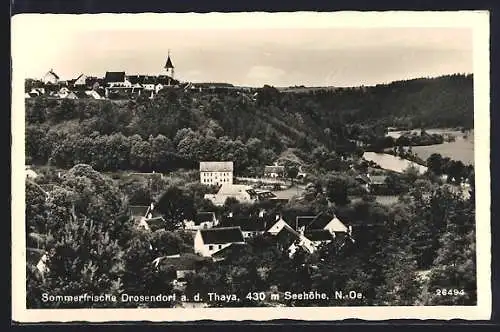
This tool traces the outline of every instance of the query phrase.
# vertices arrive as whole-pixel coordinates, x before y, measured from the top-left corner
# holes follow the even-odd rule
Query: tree
[[[194,199],[176,186],[169,186],[159,199],[157,206],[167,223],[167,228],[174,229],[178,227],[185,219],[190,220],[194,217],[195,210],[194,209]]]
[[[293,166],[287,166],[289,167],[285,167],[285,173],[286,177],[290,179],[293,186],[294,181],[297,177],[299,170],[297,167]]]
[[[348,192],[348,186],[347,181],[344,177],[338,176],[332,176],[327,180],[326,187],[326,194],[329,200],[334,203],[340,205],[345,205],[349,203]]]
[[[432,172],[437,175],[441,175],[442,174],[443,166],[443,160],[441,155],[436,153],[432,153],[427,160],[427,166],[431,172]]]

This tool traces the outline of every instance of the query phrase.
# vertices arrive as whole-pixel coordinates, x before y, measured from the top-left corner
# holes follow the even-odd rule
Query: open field
[[[376,198],[376,202],[382,205],[390,205],[394,204],[398,202],[398,196],[392,195],[388,195],[380,196],[382,195],[377,195]],[[351,197],[351,202],[354,203],[358,201],[360,201],[363,199],[360,197]]]
[[[465,165],[469,164],[474,165],[474,143],[473,139],[458,139],[454,142],[446,142],[442,144],[426,146],[422,146],[412,147],[413,152],[417,154],[421,158],[425,160],[433,153],[438,153],[445,157],[448,157],[454,160],[461,160]]]

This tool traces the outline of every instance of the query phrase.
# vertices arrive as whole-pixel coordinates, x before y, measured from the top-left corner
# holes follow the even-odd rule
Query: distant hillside
[[[195,166],[200,159],[232,159],[240,170],[273,162],[284,151],[293,147],[296,155],[303,159],[312,159],[311,151],[320,146],[339,153],[350,153],[356,150],[356,141],[362,141],[369,144],[384,137],[387,126],[408,127],[473,127],[473,99],[472,76],[454,75],[431,79],[421,79],[361,88],[340,88],[333,90],[300,91],[283,93],[269,85],[251,92],[235,89],[200,90],[164,89],[152,100],[145,98],[120,102],[81,100],[54,100],[35,98],[26,100],[27,142],[27,156],[29,161],[43,164],[49,162],[62,167],[69,167],[78,162],[94,161],[96,168],[104,170],[123,169],[163,169]],[[102,156],[110,154],[110,160]]]

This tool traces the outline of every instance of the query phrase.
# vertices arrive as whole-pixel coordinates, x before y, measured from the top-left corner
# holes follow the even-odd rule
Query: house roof
[[[178,257],[164,257],[160,263],[162,268],[168,269],[171,268],[175,269],[177,271],[182,271],[195,270],[200,267],[201,264],[208,261],[207,259],[198,255],[187,253],[189,254],[183,254]]]
[[[145,76],[143,75],[131,75],[127,76],[128,81],[132,84],[141,84],[143,81]]]
[[[81,83],[86,84],[87,78],[87,76],[83,73],[79,75],[76,79],[70,81],[73,81],[73,84],[77,82],[83,82]]]
[[[222,184],[217,194],[220,195],[238,195],[244,192],[250,191],[254,189],[250,186],[246,185],[236,184],[225,183],[223,184]]]
[[[315,220],[316,216],[297,216],[296,219],[296,227],[298,228],[302,227],[306,227],[308,226]]]
[[[295,237],[299,238],[300,237],[300,233],[295,230],[287,223],[285,223],[283,228],[277,233],[277,237],[278,235],[279,237],[280,233],[289,233]]]
[[[232,172],[234,167],[232,161],[203,161],[201,162],[200,163],[200,171],[203,172]]]
[[[219,250],[210,256],[213,258],[219,258],[219,259],[223,258],[233,250],[237,248],[240,248],[245,246],[247,244],[241,243],[231,243],[230,245],[226,247]]]
[[[105,82],[124,82],[125,80],[125,72],[106,72],[104,79]]]
[[[272,165],[274,166],[265,166],[264,171],[266,173],[280,173],[284,172],[285,168],[284,166],[278,166]]]
[[[163,217],[153,217],[155,218],[147,219],[146,221],[151,231],[154,231],[165,228],[166,221],[165,220]]]
[[[61,78],[51,69],[47,72],[46,76],[47,75],[52,75],[54,78],[59,79]]]
[[[169,55],[168,57],[164,68],[168,69],[173,68],[174,68],[173,64]]]
[[[384,184],[387,177],[386,175],[374,175],[370,177],[370,179],[372,184]]]
[[[362,182],[366,184],[370,183],[370,178],[365,175],[357,175],[355,179]]]
[[[170,83],[174,83],[177,81],[167,75],[159,75],[157,79],[157,83],[159,83],[165,85]]]
[[[213,212],[198,212],[195,216],[194,220],[195,224],[195,225],[199,225],[204,222],[210,222],[214,220],[215,218],[215,213]]]
[[[200,230],[201,236],[205,244],[216,244],[233,243],[244,242],[243,234],[242,233],[240,227],[225,227],[223,228],[215,228]]]
[[[144,76],[143,80],[142,80],[141,84],[156,84],[157,80],[157,77],[155,76]]]
[[[326,225],[330,224],[329,223],[334,217],[331,216],[323,213],[321,213],[317,215],[307,227],[309,229],[323,229]]]
[[[145,216],[149,208],[149,206],[145,205],[133,205],[129,206],[129,211],[132,216]]]
[[[42,249],[31,248],[27,248],[26,255],[27,262],[33,265],[36,265],[44,254],[46,253],[46,251]]]
[[[233,226],[239,226],[242,231],[266,231],[266,219],[262,218],[251,217],[251,216],[236,215],[231,218],[226,219],[225,222],[226,224],[230,224]]]
[[[74,92],[76,96],[80,99],[81,98],[89,98],[89,95],[84,91],[78,90]]]
[[[320,230],[309,230],[304,232],[304,236],[312,241],[324,241],[333,240],[333,235],[327,230],[322,229]]]
[[[270,191],[256,191],[256,195],[258,196],[259,200],[273,199],[277,197],[275,194]]]
[[[328,224],[330,225],[329,229],[334,231],[337,232],[342,232],[344,233],[348,231],[348,228],[335,216]]]

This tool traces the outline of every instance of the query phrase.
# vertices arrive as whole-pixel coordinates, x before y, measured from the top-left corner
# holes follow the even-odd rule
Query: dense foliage
[[[303,93],[280,92],[272,87],[266,86],[255,93],[242,90],[198,91],[175,89],[163,89],[154,100],[144,99],[124,101],[58,100],[39,98],[28,99],[26,106],[26,155],[29,163],[54,165],[67,168],[79,163],[86,163],[101,171],[125,169],[166,171],[181,168],[194,168],[199,160],[233,160],[237,171],[248,172],[255,167],[272,162],[286,148],[296,148],[308,156],[314,147],[321,146],[340,155],[362,153],[357,143],[361,143],[370,148],[376,150],[403,144],[422,145],[434,143],[441,138],[423,134],[417,137],[402,136],[398,141],[385,137],[386,127],[391,126],[410,128],[422,126],[429,127],[459,127],[471,128],[473,124],[472,89],[472,76],[453,75],[434,79],[421,79],[360,88],[341,88],[329,91],[319,90]]]

